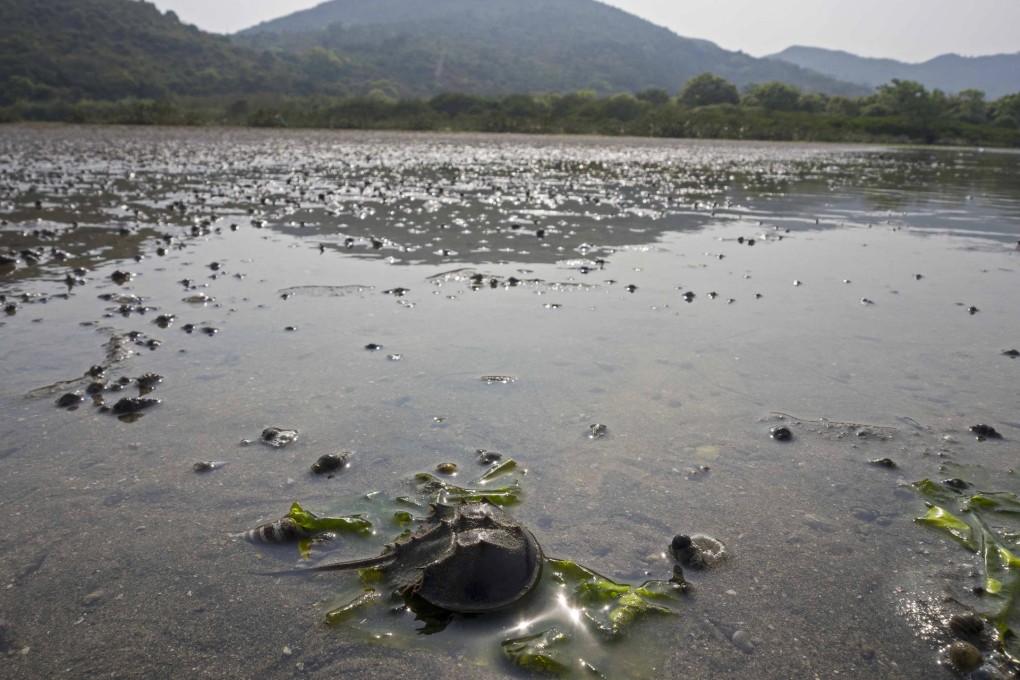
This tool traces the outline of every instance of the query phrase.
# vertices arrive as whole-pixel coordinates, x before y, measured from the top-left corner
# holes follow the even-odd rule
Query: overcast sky
[[[863,56],[893,58],[916,63],[950,51],[968,56],[1020,52],[1020,0],[607,0],[610,4],[666,27],[683,36],[706,39],[730,50],[740,50],[758,56],[774,53],[794,44],[845,50]],[[174,10],[183,21],[213,32],[230,33],[273,18],[320,4],[323,0],[153,0],[161,10]]]

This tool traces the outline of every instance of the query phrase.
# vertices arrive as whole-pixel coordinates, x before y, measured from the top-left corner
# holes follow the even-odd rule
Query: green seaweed
[[[372,523],[362,515],[354,515],[339,517],[320,517],[302,508],[298,502],[294,502],[287,517],[291,519],[300,527],[311,533],[319,533],[329,531],[338,531],[355,533],[364,536],[370,535],[372,530]]]
[[[554,570],[553,578],[573,591],[570,604],[580,612],[593,628],[607,638],[617,638],[639,619],[650,614],[678,615],[679,596],[684,592],[680,585],[672,582],[657,580],[647,581],[637,586],[623,583],[617,583],[587,568],[568,560],[549,560],[548,565]]]
[[[483,484],[496,478],[512,472],[517,468],[517,462],[513,459],[508,459],[491,468],[479,477],[475,482]]]
[[[436,503],[448,503],[471,502],[487,500],[496,505],[503,506],[514,505],[520,501],[521,487],[517,480],[506,486],[492,488],[466,487],[454,485],[439,479],[428,473],[420,473],[415,476],[415,480],[424,493],[428,494],[431,502]]]
[[[569,666],[561,660],[566,654],[563,648],[565,644],[569,643],[570,636],[553,627],[535,634],[504,640],[501,644],[504,655],[516,666],[534,672],[553,674],[559,676],[565,675],[569,670]]]
[[[928,512],[916,521],[942,531],[969,550],[979,555],[983,564],[984,594],[978,611],[998,632],[1003,651],[1015,663],[1020,663],[1020,559],[1016,554],[1020,524],[1020,497],[1010,492],[986,492],[967,495],[926,479],[912,485],[928,500]]]
[[[329,611],[326,615],[326,622],[330,625],[334,625],[348,621],[353,614],[364,606],[380,599],[382,595],[374,589],[368,588],[361,594],[346,604],[335,608]]]
[[[945,509],[937,505],[929,504],[929,509],[925,516],[917,519],[916,521],[944,530],[955,540],[972,551],[976,551],[978,547],[973,535],[973,530],[970,525],[955,516]]]

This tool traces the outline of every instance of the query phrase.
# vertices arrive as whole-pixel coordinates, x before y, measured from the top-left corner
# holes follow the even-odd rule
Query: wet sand
[[[606,677],[954,677],[937,652],[955,638],[944,624],[975,583],[978,558],[914,520],[926,509],[910,483],[939,476],[944,462],[982,466],[1000,491],[1016,492],[1017,360],[1001,353],[1020,345],[1015,306],[1020,216],[1016,154],[701,142],[429,135],[10,127],[0,129],[0,148],[12,162],[2,177],[0,251],[19,261],[0,267],[4,442],[0,446],[2,612],[0,668],[6,677],[396,677],[513,677],[524,674],[498,655],[515,615],[457,619],[441,634],[374,642],[355,626],[328,627],[323,618],[345,575],[274,579],[256,573],[295,565],[296,547],[252,545],[229,535],[281,517],[295,500],[321,514],[341,514],[362,494],[408,495],[414,474],[453,461],[466,479],[479,472],[476,449],[499,451],[524,467],[522,500],[510,512],[533,531],[548,555],[574,560],[615,580],[668,579],[673,562],[665,553],[673,534],[705,532],[726,542],[732,558],[716,570],[688,574],[694,588],[682,616],[644,621],[633,634],[660,653],[634,658],[626,639],[605,651]],[[86,401],[70,412],[53,402],[92,381],[82,377],[93,365],[105,365],[108,384],[152,372],[165,377],[148,396],[162,401],[128,423]],[[351,467],[330,480],[308,472],[320,454],[351,450]],[[253,442],[267,426],[297,429],[299,441],[278,450]],[[338,541],[329,557],[358,557],[392,535]],[[1004,439],[978,442],[967,429],[978,422],[995,426]],[[224,461],[223,468],[197,475],[196,461]],[[139,390],[102,391],[107,406]],[[777,424],[793,430],[789,443],[768,436]],[[593,422],[607,425],[605,438],[588,438]],[[486,375],[512,375],[514,382],[487,384]],[[895,470],[868,462],[894,459]]]

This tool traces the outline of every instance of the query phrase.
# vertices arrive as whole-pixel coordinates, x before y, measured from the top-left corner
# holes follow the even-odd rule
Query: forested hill
[[[244,30],[235,39],[256,49],[276,49],[292,53],[306,53],[313,48],[320,61],[318,75],[329,82],[353,88],[366,83],[387,94],[398,96],[430,96],[447,90],[489,95],[516,92],[560,92],[590,89],[603,94],[659,88],[675,93],[692,77],[707,70],[740,86],[781,80],[809,92],[854,95],[864,94],[869,88],[850,85],[794,65],[726,51],[710,42],[685,38],[625,12],[593,0],[337,0]]]
[[[231,92],[293,92],[315,86],[295,66],[236,45],[227,37],[213,35],[181,23],[173,13],[162,14],[153,4],[131,0],[0,0],[0,104],[20,98],[38,100],[94,98],[113,99],[128,97],[161,98],[171,94],[198,95]]]
[[[874,88],[895,79],[919,82],[930,89],[939,89],[951,94],[967,90],[983,91],[991,100],[1020,91],[1020,53],[972,57],[946,54],[922,63],[914,64],[888,59],[878,59],[861,57],[845,52],[811,47],[793,46],[768,58],[806,66],[836,78]]]

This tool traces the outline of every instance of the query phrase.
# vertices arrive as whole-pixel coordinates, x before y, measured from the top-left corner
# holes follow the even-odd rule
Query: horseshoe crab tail
[[[316,565],[308,567],[291,569],[269,572],[260,572],[259,575],[269,575],[274,576],[293,575],[318,571],[345,570],[367,568],[383,565],[393,561],[395,555],[389,554],[383,554],[377,556],[358,559],[347,561]]]

